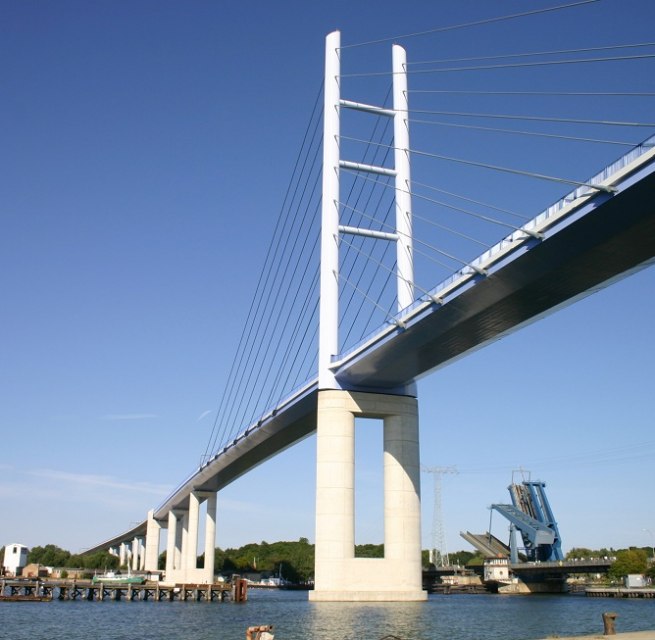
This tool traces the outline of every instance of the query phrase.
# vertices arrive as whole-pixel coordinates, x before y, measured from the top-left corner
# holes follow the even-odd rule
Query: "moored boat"
[[[129,573],[125,575],[112,571],[108,571],[103,574],[93,576],[92,582],[96,584],[100,583],[107,584],[134,584],[138,585],[143,584],[147,581],[143,576],[134,576]]]

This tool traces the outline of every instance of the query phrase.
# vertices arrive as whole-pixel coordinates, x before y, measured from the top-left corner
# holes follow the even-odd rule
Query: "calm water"
[[[378,640],[389,634],[405,640],[523,640],[580,634],[602,633],[602,611],[618,612],[617,631],[655,629],[655,600],[618,600],[563,596],[432,595],[427,603],[381,604],[309,603],[305,592],[251,591],[247,603],[92,602],[0,603],[0,638],[22,640],[243,640],[248,625],[275,624],[275,640]]]

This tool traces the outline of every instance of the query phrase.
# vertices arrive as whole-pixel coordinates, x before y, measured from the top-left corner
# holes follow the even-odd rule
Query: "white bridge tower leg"
[[[341,390],[331,368],[332,357],[338,353],[339,193],[339,167],[340,107],[345,106],[394,117],[397,234],[388,234],[397,242],[398,284],[398,308],[403,309],[413,302],[412,224],[407,95],[405,51],[400,46],[393,49],[394,111],[343,102],[340,96],[340,33],[335,31],[326,38],[323,170],[318,410],[317,415],[317,457],[315,587],[308,596],[314,601],[421,601],[428,597],[422,588],[420,518],[420,476],[417,403],[412,383],[398,395]],[[385,554],[383,559],[355,558],[354,503],[355,455],[355,416],[382,419],[384,427],[384,534]],[[361,235],[379,237],[383,235],[362,231]],[[367,168],[388,174],[388,169]]]

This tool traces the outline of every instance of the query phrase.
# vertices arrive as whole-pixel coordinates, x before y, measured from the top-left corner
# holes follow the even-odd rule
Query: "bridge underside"
[[[544,241],[538,242],[487,276],[480,276],[477,283],[437,309],[433,309],[385,339],[384,343],[343,364],[336,372],[338,381],[347,388],[393,389],[442,366],[540,317],[610,284],[615,279],[647,265],[655,255],[655,175],[649,174],[618,195],[598,194],[591,203],[591,211],[572,220],[549,233]]]

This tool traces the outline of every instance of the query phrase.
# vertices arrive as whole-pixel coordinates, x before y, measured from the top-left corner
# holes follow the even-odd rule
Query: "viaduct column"
[[[177,574],[180,567],[181,541],[182,535],[181,531],[182,527],[178,526],[178,522],[181,518],[183,512],[172,510],[168,513],[168,520],[166,558],[166,581],[170,583],[177,581]]]
[[[165,579],[167,583],[214,583],[217,493],[213,491],[195,491],[190,493],[188,508],[171,510],[168,515],[168,527],[166,573]],[[207,504],[207,509],[204,530],[205,537],[204,546],[205,561],[202,568],[197,568],[198,538],[200,519],[200,505],[204,500]]]
[[[125,542],[121,542],[119,549],[119,566],[123,567],[127,565],[127,546]]]
[[[186,540],[184,540],[182,566],[185,571],[187,576],[190,577],[194,574],[197,567],[198,521],[199,523],[199,508],[200,502],[197,493],[191,492],[189,496],[189,505]]]
[[[135,536],[132,542],[131,568],[134,572],[139,570],[139,562],[141,547],[140,542],[140,538],[137,536]]]
[[[208,492],[206,495],[207,509],[205,527],[205,546],[204,557],[203,582],[210,584],[214,582],[215,558],[216,521],[217,501],[217,492]]]
[[[146,534],[145,554],[144,569],[147,571],[157,571],[158,566],[161,526],[154,518],[154,510],[148,511]]]

